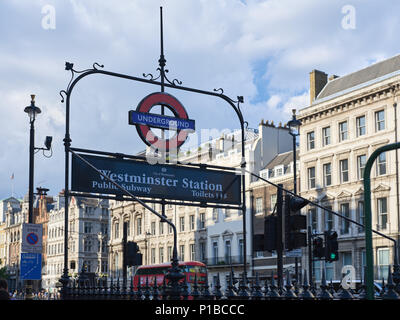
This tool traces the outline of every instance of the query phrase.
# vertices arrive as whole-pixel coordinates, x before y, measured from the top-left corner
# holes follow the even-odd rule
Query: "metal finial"
[[[34,104],[35,100],[35,94],[31,94],[30,97],[31,95],[31,102],[33,102]]]

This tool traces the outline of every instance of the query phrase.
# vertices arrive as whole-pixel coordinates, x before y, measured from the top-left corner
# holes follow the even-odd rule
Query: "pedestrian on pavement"
[[[8,290],[8,285],[6,280],[4,279],[0,279],[0,300],[10,300],[10,296]]]

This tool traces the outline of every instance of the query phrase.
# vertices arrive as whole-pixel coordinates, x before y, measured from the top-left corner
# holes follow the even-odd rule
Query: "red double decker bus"
[[[143,266],[138,267],[135,274],[133,281],[133,285],[136,290],[140,280],[140,286],[142,287],[146,286],[147,280],[149,285],[150,286],[154,286],[154,281],[156,278],[157,285],[160,286],[163,284],[164,278],[171,267],[171,263],[162,263],[164,264],[159,264]],[[189,288],[189,293],[195,281],[195,275],[197,275],[197,282],[200,286],[204,285],[207,280],[207,269],[205,264],[201,262],[195,261],[191,261],[187,262],[179,262],[179,267],[181,271],[184,275]],[[168,283],[168,279],[166,279],[166,283]],[[183,283],[184,279],[181,280]]]

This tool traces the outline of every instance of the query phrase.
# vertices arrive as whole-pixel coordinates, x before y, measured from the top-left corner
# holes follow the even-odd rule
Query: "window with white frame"
[[[315,167],[312,167],[308,168],[308,188],[311,189],[315,188]]]
[[[364,225],[365,222],[364,217],[364,201],[358,201],[357,204],[357,221],[362,225]],[[358,228],[359,233],[364,232],[364,228],[360,226]]]
[[[375,112],[375,126],[376,132],[381,131],[385,129],[385,114],[384,110],[380,110],[380,111]]]
[[[310,225],[313,233],[317,233],[318,231],[318,221],[317,212],[316,208],[310,208],[308,211],[308,215],[310,219]]]
[[[358,156],[357,157],[357,163],[358,179],[361,180],[363,179],[363,176],[366,163],[366,155],[360,155]]]
[[[195,248],[195,244],[190,244],[190,256],[192,261],[195,261],[196,259]]]
[[[325,210],[324,211],[325,229],[326,230],[332,230],[333,228],[333,216],[332,212]],[[329,210],[332,210],[332,206],[330,205],[325,205],[323,206]]]
[[[161,236],[164,232],[164,222],[161,222],[160,220],[159,225],[159,233]]]
[[[214,241],[212,246],[213,258],[212,256],[213,260],[213,264],[217,264],[218,262],[218,242],[216,241]]]
[[[323,165],[324,186],[326,187],[327,186],[330,186],[332,182],[331,175],[331,163],[326,163],[324,164]]]
[[[341,183],[348,182],[349,180],[349,174],[348,159],[342,159],[344,160],[340,160],[339,164],[340,168],[340,177]]]
[[[270,210],[272,212],[273,212],[277,201],[277,194],[272,194],[270,198],[271,205]]]
[[[386,174],[386,152],[384,152],[380,154],[377,159],[377,175],[382,175]]]
[[[163,263],[164,261],[164,247],[159,247],[159,263]]]
[[[315,135],[313,130],[312,132],[308,132],[307,135],[307,149],[310,150],[314,149],[315,147]]]
[[[156,248],[151,248],[151,263],[154,264],[156,263]]]
[[[379,279],[383,279],[387,280],[388,273],[389,269],[389,253],[390,253],[388,248],[379,248],[377,253],[378,257],[378,275]]]
[[[185,220],[183,216],[179,218],[180,231],[182,232],[185,231]]]
[[[137,224],[137,235],[141,235],[142,233],[142,218],[137,218],[136,222]]]
[[[256,214],[264,213],[263,212],[263,199],[262,197],[258,197],[257,199],[256,197],[256,204],[255,202],[256,206],[255,204]]]
[[[339,123],[339,141],[344,141],[348,139],[348,125],[347,121],[344,121]]]
[[[214,222],[217,222],[218,221],[218,217],[219,209],[217,208],[213,208],[212,211],[212,218]]]
[[[154,221],[152,222],[151,223],[151,235],[155,235],[156,233],[156,222]]]
[[[350,210],[349,203],[344,203],[340,204],[340,209],[341,215],[347,218],[350,218]],[[348,220],[342,219],[342,228],[341,233],[344,234],[348,234],[349,232],[350,224]]]
[[[356,127],[357,137],[358,137],[362,136],[366,134],[366,120],[365,116],[361,116],[356,118]]]
[[[322,129],[323,145],[324,146],[326,146],[330,144],[331,142],[331,140],[330,127],[326,127]]]
[[[225,240],[225,263],[230,264],[231,262],[231,241],[229,240]]]
[[[200,213],[200,229],[204,229],[205,227],[205,213]]]
[[[194,230],[195,228],[195,217],[194,215],[190,215],[189,218],[189,220],[190,230]]]
[[[387,201],[387,197],[377,198],[378,219],[379,227],[380,230],[388,228],[387,227],[388,220]]]

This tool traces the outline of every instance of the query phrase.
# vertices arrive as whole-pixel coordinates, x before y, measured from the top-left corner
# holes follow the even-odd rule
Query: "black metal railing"
[[[155,279],[149,281],[148,277],[144,285],[139,284],[135,289],[131,278],[127,284],[120,280],[107,282],[100,279],[92,281],[85,281],[73,280],[68,283],[65,299],[72,300],[365,300],[367,296],[365,281],[358,290],[341,287],[337,288],[330,282],[326,281],[324,271],[320,285],[307,281],[307,272],[304,271],[302,283],[291,280],[290,272],[286,274],[286,278],[282,286],[277,286],[273,273],[269,280],[260,281],[258,273],[250,281],[243,273],[237,278],[233,272],[228,276],[226,288],[222,290],[219,273],[212,289],[207,283],[202,285],[198,284],[197,277],[190,285],[184,280],[179,287],[179,299],[176,295],[171,296],[171,289],[164,280],[163,285],[157,285]],[[388,279],[382,290],[375,292],[375,300],[400,300],[399,283],[394,284],[390,267]]]

